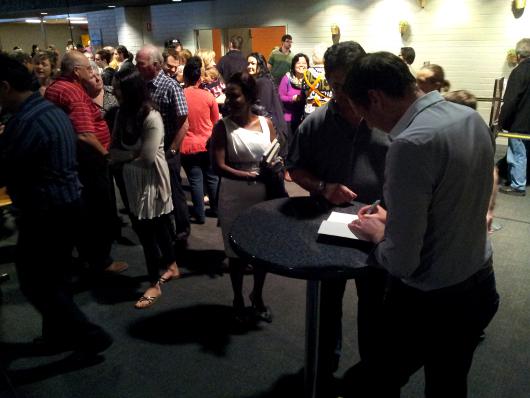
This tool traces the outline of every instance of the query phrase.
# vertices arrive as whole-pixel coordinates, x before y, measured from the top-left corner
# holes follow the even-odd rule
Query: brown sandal
[[[159,277],[158,283],[161,285],[162,285],[175,279],[179,279],[181,276],[180,271],[177,275],[173,275],[169,277],[165,277],[166,273],[167,273],[172,271],[166,271],[163,275]]]
[[[151,307],[157,300],[160,296],[155,296],[157,297],[151,296],[143,296],[135,303],[135,308],[139,309],[143,309]],[[145,305],[142,304],[145,303]]]

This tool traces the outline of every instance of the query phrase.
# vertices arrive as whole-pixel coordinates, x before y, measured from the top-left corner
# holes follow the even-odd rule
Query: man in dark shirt
[[[245,71],[247,67],[247,61],[241,51],[243,40],[242,36],[232,36],[230,40],[229,47],[229,51],[222,57],[217,65],[217,69],[218,69],[222,76],[224,81],[227,82],[233,74]]]
[[[286,165],[294,181],[307,190],[317,199],[333,206],[346,204],[355,199],[361,202],[370,203],[382,198],[385,161],[389,140],[382,132],[370,130],[358,115],[353,112],[342,90],[348,67],[360,56],[365,54],[363,49],[357,42],[349,41],[334,45],[327,50],[324,57],[326,77],[333,90],[333,99],[326,105],[317,109],[301,124],[290,147]],[[346,281],[339,280],[322,283],[322,298],[320,352],[319,370],[324,381],[320,389],[329,391],[330,387],[327,383],[337,369],[340,356],[342,304]],[[377,345],[377,328],[376,319],[379,307],[382,303],[384,284],[386,275],[381,270],[367,269],[364,275],[355,279],[359,301],[358,312],[358,330],[359,350],[362,361],[369,361]]]
[[[42,98],[39,92],[31,93],[31,76],[22,65],[4,55],[0,55],[0,106],[13,113],[0,136],[0,186],[6,185],[14,204],[19,211],[16,265],[21,290],[43,317],[43,341],[54,348],[97,353],[111,346],[112,338],[98,326],[91,323],[74,302],[67,285],[67,277],[71,263],[71,254],[73,246],[73,234],[79,217],[80,185],[76,169],[76,136],[69,120],[65,113],[48,101]]]
[[[512,72],[509,78],[503,100],[503,105],[499,117],[499,124],[502,129],[519,133],[530,134],[530,37],[519,41],[516,46],[516,51],[518,59],[518,65]],[[524,196],[526,192],[528,140],[509,138],[508,143],[508,147],[507,160],[509,168],[509,186],[500,188],[501,193],[518,196]]]

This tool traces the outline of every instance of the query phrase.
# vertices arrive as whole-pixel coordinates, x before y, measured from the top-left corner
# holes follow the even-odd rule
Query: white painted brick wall
[[[103,46],[116,46],[118,43],[118,38],[116,21],[114,9],[100,11],[87,13],[87,17],[89,28],[89,33],[92,38],[101,38]]]
[[[468,89],[479,97],[491,97],[493,81],[496,77],[509,75],[510,70],[505,61],[506,52],[522,37],[530,37],[530,9],[517,19],[512,14],[510,0],[428,0],[425,9],[420,8],[417,0],[382,0],[378,1],[358,0],[219,0],[151,6],[152,36],[153,42],[161,46],[166,39],[178,37],[186,47],[194,50],[194,29],[286,25],[294,40],[293,51],[310,54],[312,47],[319,42],[331,44],[330,26],[335,22],[340,26],[342,35],[341,40],[357,40],[368,52],[383,50],[398,53],[401,46],[411,46],[415,48],[417,57],[414,67],[419,69],[425,61],[440,64],[446,70],[446,77],[451,83],[451,89]],[[412,34],[406,42],[402,40],[398,28],[399,20],[407,20],[411,26]],[[489,118],[490,103],[479,103],[479,110],[485,119]],[[124,40],[133,39],[125,35],[117,35]]]

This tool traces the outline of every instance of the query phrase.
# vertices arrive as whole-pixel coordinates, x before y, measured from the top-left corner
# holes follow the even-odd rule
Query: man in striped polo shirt
[[[20,287],[29,300],[42,315],[43,323],[43,341],[49,348],[94,353],[102,351],[111,346],[112,338],[98,326],[90,322],[74,302],[67,281],[71,264],[71,254],[73,246],[73,232],[79,216],[80,186],[76,169],[76,137],[67,116],[58,108],[41,97],[40,92],[31,92],[32,77],[23,65],[5,55],[0,54],[0,106],[13,114],[0,134],[0,186],[6,185],[14,204],[19,211],[16,265]]]
[[[74,50],[64,55],[61,65],[61,76],[49,86],[45,93],[45,98],[57,105],[66,112],[78,136],[78,164],[79,178],[83,186],[82,195],[82,212],[77,247],[82,258],[88,262],[93,271],[123,272],[128,266],[123,262],[113,262],[110,253],[114,236],[116,217],[116,206],[112,190],[114,189],[108,165],[108,147],[110,143],[110,135],[108,127],[98,107],[87,94],[83,86],[93,77],[93,72],[88,59],[81,53]]]

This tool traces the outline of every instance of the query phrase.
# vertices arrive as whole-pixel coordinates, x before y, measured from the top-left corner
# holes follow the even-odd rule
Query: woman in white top
[[[138,236],[143,247],[150,281],[150,286],[134,306],[140,309],[151,307],[161,294],[161,285],[180,276],[175,258],[170,231],[171,224],[169,215],[173,208],[168,167],[165,157],[163,144],[164,128],[160,113],[154,109],[144,82],[137,71],[118,71],[113,80],[114,92],[120,104],[120,109],[117,115],[113,133],[112,156],[114,162],[124,162],[123,177],[132,226]],[[164,273],[159,275],[159,265],[164,266]],[[162,255],[162,261],[158,258]]]
[[[229,259],[230,274],[234,296],[233,304],[235,313],[235,320],[240,323],[245,321],[245,307],[243,295],[243,280],[244,270],[247,264],[237,257],[231,248],[228,240],[228,234],[232,224],[240,213],[251,206],[267,199],[265,185],[257,179],[260,162],[264,153],[277,135],[270,119],[255,115],[252,111],[252,106],[257,102],[257,92],[255,79],[246,72],[234,74],[227,83],[225,94],[229,114],[214,126],[212,139],[213,151],[213,167],[222,178],[220,183],[218,212],[224,240],[225,251]],[[254,287],[250,297],[253,308],[258,318],[271,323],[272,317],[270,311],[263,302],[262,293],[266,273],[260,268],[254,268]]]

